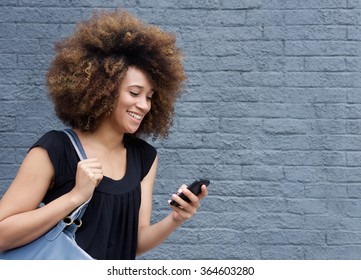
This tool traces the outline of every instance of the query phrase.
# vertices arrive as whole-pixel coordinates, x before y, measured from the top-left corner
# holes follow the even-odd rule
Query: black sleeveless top
[[[137,243],[139,210],[141,201],[141,190],[140,183],[149,171],[155,159],[157,153],[155,148],[141,139],[125,136],[124,143],[126,150],[126,172],[123,178],[119,180],[115,180],[104,176],[102,180],[95,190],[92,198],[82,219],[83,223],[76,233],[76,240],[79,245],[95,259],[135,259],[136,255]],[[50,159],[53,165],[55,174],[53,184],[42,201],[46,204],[71,190],[75,184],[76,167],[79,159],[68,137],[64,132],[53,130],[42,136],[31,148],[37,147],[41,147],[47,150]]]

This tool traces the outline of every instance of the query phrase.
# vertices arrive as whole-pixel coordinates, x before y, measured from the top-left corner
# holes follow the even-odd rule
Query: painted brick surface
[[[158,149],[160,160],[154,194],[153,222],[163,218],[169,211],[166,201],[179,185],[200,177],[210,178],[209,196],[204,200],[196,216],[176,231],[159,247],[143,255],[140,259],[361,259],[361,11],[361,2],[357,0],[271,0],[130,1],[102,0],[2,0],[0,4],[0,195],[8,187],[29,147],[46,130],[62,128],[46,95],[44,77],[53,53],[53,43],[72,32],[76,21],[90,17],[93,9],[110,9],[124,7],[147,22],[159,25],[177,34],[179,46],[183,49],[188,77],[186,92],[176,106],[177,113],[169,139],[152,142]]]

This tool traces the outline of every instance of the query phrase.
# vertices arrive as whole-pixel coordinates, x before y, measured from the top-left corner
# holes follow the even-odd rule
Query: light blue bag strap
[[[87,157],[79,139],[76,133],[71,129],[64,129],[63,131],[67,134],[73,145],[75,149],[80,160],[83,160],[87,158]]]
[[[46,236],[48,240],[54,240],[60,233],[66,229],[73,237],[77,229],[81,224],[81,219],[86,209],[88,204],[91,199],[91,196],[89,199],[77,208],[68,216],[59,222]],[[84,150],[78,137],[74,131],[70,129],[66,129],[62,130],[67,134],[73,145],[80,160],[83,160],[87,158]],[[80,225],[73,222],[80,221]]]

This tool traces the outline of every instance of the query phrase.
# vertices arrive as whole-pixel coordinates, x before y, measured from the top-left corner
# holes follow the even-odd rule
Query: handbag
[[[77,244],[75,240],[75,233],[77,228],[81,226],[81,219],[91,198],[85,202],[73,211],[70,215],[66,217],[50,230],[35,240],[25,245],[2,252],[0,252],[0,259],[11,260],[67,260],[65,259],[74,260],[88,260],[93,258],[80,247]],[[77,136],[71,129],[65,129],[64,132],[68,135],[78,155],[80,160],[86,159],[85,153]]]

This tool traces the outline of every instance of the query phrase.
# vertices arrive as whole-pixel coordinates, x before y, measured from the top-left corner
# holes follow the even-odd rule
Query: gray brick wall
[[[361,4],[360,0],[256,0],[146,1],[86,0],[2,0],[0,4],[0,191],[4,191],[12,180],[29,146],[45,131],[61,127],[46,96],[43,77],[53,53],[53,42],[73,31],[76,20],[89,17],[93,8],[124,7],[148,22],[160,25],[167,30],[176,32],[185,55],[185,63],[189,78],[185,95],[177,104],[177,116],[169,139],[155,142],[159,152],[160,162],[155,189],[153,221],[160,219],[169,212],[166,201],[182,182],[187,183],[198,177],[211,178],[210,193],[196,217],[186,223],[158,248],[142,256],[141,259],[361,259]]]

